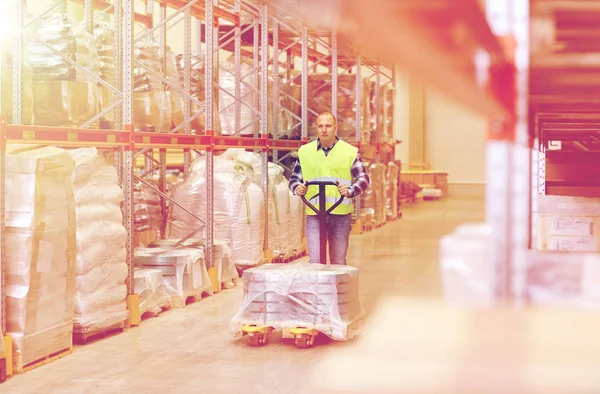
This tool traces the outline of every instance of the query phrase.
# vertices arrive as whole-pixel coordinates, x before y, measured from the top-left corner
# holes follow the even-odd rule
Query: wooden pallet
[[[161,306],[161,311],[159,312],[155,312],[151,310],[147,311],[141,315],[143,320],[145,319],[152,318],[159,316],[162,313],[164,312],[172,309],[170,305],[166,306]]]
[[[7,378],[7,360],[6,358],[2,358],[1,360],[0,358],[0,383],[2,383],[6,382]]]
[[[103,328],[99,330],[91,331],[80,333],[73,332],[73,343],[79,345],[84,345],[91,342],[113,336],[119,333],[123,332],[125,326],[125,322],[120,322],[109,327]]]
[[[13,374],[21,374],[27,372],[45,365],[62,358],[72,353],[72,347],[69,348],[56,352],[20,367],[18,365],[13,368]]]
[[[182,301],[182,297],[175,295],[171,297],[172,303],[171,303],[173,308],[183,308],[188,305],[201,301],[204,295],[208,296],[209,295],[208,291],[203,290],[189,295],[184,298],[186,299]]]

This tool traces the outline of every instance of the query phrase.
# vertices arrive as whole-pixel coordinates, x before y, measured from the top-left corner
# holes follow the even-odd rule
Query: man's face
[[[337,126],[334,121],[332,117],[328,115],[321,115],[317,120],[317,124],[318,134],[321,144],[325,147],[330,147],[334,143],[336,136],[337,130]]]

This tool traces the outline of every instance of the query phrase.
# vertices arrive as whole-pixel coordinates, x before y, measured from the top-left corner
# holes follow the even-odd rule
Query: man
[[[369,177],[360,159],[357,148],[341,140],[337,136],[338,127],[334,115],[325,111],[317,119],[318,139],[301,147],[298,152],[298,159],[289,181],[289,188],[296,196],[303,196],[308,193],[310,198],[318,193],[318,186],[307,187],[303,182],[323,178],[339,182],[339,187],[327,186],[326,194],[327,198],[327,208],[333,205],[341,195],[347,198],[327,216],[327,242],[329,246],[329,257],[331,264],[346,265],[346,258],[351,227],[351,218],[354,208],[352,198],[356,197],[366,190],[370,183]],[[326,264],[326,261],[320,261],[319,219],[311,209],[307,208],[306,231],[307,244],[310,262]],[[318,209],[318,201],[310,201]]]

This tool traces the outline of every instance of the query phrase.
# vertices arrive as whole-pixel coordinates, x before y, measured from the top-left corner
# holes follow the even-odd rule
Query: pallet
[[[21,367],[16,366],[12,369],[14,374],[22,374],[45,365],[62,358],[72,353],[72,347],[53,353]]]
[[[1,360],[0,358],[0,383],[2,383],[6,382],[8,374],[7,373],[7,360],[6,358],[2,358]]]
[[[171,296],[171,304],[172,308],[183,308],[188,305],[201,301],[204,295],[208,296],[210,292],[203,290],[189,295],[184,298],[186,299],[182,301],[182,297],[177,295]]]
[[[91,331],[83,333],[73,333],[73,343],[79,345],[84,345],[91,342],[113,336],[119,333],[123,332],[125,326],[125,322],[120,322],[114,325],[99,330]]]
[[[159,312],[155,312],[151,310],[147,311],[141,315],[142,319],[142,320],[152,318],[157,317],[164,312],[172,309],[170,305],[166,306],[161,306],[161,311]]]
[[[440,196],[425,196],[423,197],[422,197],[424,201],[429,201],[440,200],[443,198]]]

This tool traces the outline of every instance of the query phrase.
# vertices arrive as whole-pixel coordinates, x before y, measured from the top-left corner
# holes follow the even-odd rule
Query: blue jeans
[[[329,246],[329,260],[331,264],[335,264],[346,265],[346,258],[349,241],[349,237],[351,229],[351,213],[344,215],[327,215],[327,243]],[[320,235],[319,220],[317,216],[313,215],[306,215],[306,233],[307,247],[310,260],[310,263],[318,263],[327,264],[320,261]]]

